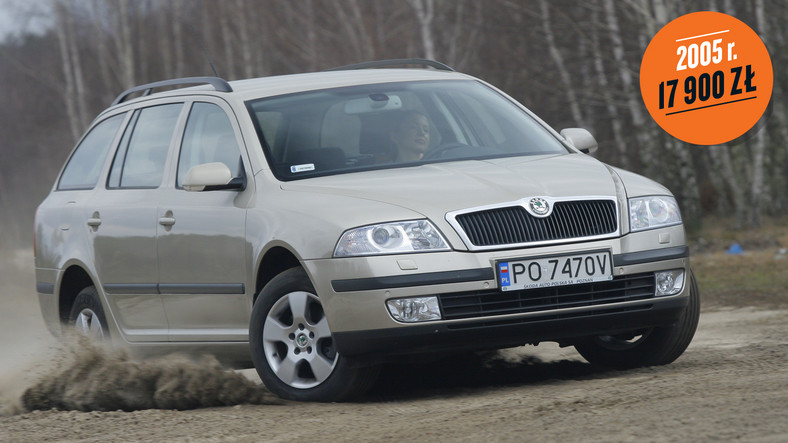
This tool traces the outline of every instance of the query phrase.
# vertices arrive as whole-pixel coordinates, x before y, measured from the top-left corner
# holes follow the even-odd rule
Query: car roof
[[[455,72],[420,69],[366,69],[364,70],[332,71],[286,75],[234,81],[230,83],[234,90],[245,99],[307,91],[357,85],[409,81],[464,79],[473,78],[467,75]]]
[[[209,85],[193,86],[145,95],[131,99],[110,107],[106,111],[156,98],[160,98],[195,95],[212,95],[244,101],[252,99],[300,92],[358,85],[410,81],[441,80],[474,79],[474,77],[458,72],[427,69],[360,69],[356,70],[341,70],[282,75],[231,81],[227,83],[232,87],[232,92],[222,92]]]

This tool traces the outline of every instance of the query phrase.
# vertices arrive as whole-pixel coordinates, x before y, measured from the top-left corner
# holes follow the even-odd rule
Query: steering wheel
[[[422,158],[423,160],[428,159],[433,159],[441,157],[443,153],[452,150],[459,148],[470,148],[470,146],[466,144],[458,142],[449,142],[440,145],[431,150],[427,151]]]

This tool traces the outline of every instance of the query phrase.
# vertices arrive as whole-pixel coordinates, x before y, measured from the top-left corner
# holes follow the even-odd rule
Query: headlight
[[[631,232],[679,224],[681,223],[681,218],[678,206],[676,201],[673,197],[667,196],[648,196],[629,199],[630,224]]]
[[[343,257],[399,253],[418,252],[446,251],[450,249],[438,230],[427,219],[374,225],[357,228],[346,231],[339,240],[334,252],[334,257]]]

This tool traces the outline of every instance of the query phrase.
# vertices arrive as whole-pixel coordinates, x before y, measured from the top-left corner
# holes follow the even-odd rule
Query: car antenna
[[[204,56],[207,60],[215,76],[221,78],[212,59],[204,44],[204,43],[200,35],[195,28],[191,22],[185,22],[192,31],[196,37],[197,42],[201,49]]]

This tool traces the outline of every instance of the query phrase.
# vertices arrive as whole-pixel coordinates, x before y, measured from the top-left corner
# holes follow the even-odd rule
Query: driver
[[[392,143],[396,148],[396,153],[395,162],[412,162],[421,160],[430,145],[430,122],[426,115],[418,111],[407,111],[399,115],[390,134],[390,139]]]

